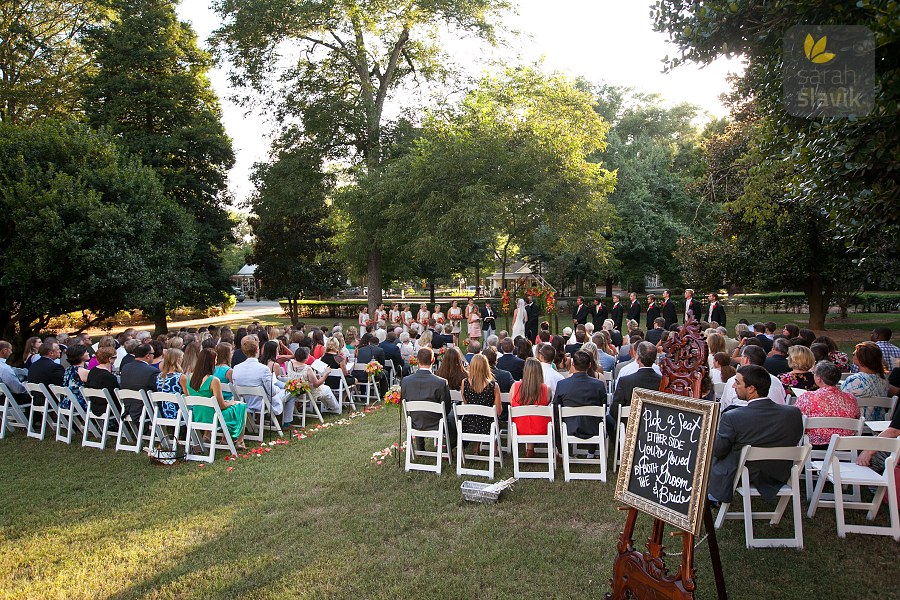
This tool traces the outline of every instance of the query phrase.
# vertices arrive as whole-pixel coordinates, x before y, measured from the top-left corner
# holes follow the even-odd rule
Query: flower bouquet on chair
[[[373,360],[366,364],[365,370],[368,376],[375,379],[379,379],[384,372],[384,366],[376,360]]]
[[[285,387],[285,391],[293,397],[300,397],[308,394],[311,390],[309,383],[303,379],[295,378],[286,382]]]
[[[383,398],[385,405],[400,405],[401,401],[401,389],[399,385],[392,385],[389,389],[385,394]]]

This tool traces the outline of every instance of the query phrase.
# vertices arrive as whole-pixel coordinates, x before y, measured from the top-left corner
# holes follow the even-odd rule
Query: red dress
[[[547,425],[552,420],[548,417],[530,415],[528,416],[523,416],[512,418],[515,424],[519,435],[546,435],[547,431]],[[521,387],[521,381],[515,382],[511,390],[510,404],[514,407],[523,405],[519,400],[519,395]],[[549,405],[549,389],[546,384],[542,384],[542,391],[541,396],[536,405],[545,406]]]

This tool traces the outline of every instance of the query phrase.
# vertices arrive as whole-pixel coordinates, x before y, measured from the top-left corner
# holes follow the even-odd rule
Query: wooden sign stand
[[[678,535],[682,537],[681,565],[675,575],[670,575],[664,561],[665,556],[663,540],[665,521],[654,517],[646,552],[638,552],[633,545],[633,534],[639,511],[632,507],[619,507],[628,512],[624,529],[619,537],[611,582],[612,592],[605,595],[607,600],[624,600],[628,598],[651,599],[693,599],[696,586],[696,575],[694,565],[694,534],[686,531],[672,532],[672,536]],[[667,356],[662,362],[663,375],[660,391],[699,398],[701,380],[707,373],[708,348],[699,331],[698,323],[690,316],[676,336],[671,336],[663,346]],[[710,504],[703,499],[703,526],[707,534],[718,599],[728,599]]]

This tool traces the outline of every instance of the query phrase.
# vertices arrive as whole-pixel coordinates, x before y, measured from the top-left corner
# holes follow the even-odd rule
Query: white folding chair
[[[378,390],[377,383],[373,376],[368,375],[364,369],[358,369],[352,372],[357,381],[357,385],[356,398],[361,401],[365,402],[366,407],[378,401]]]
[[[800,492],[800,472],[807,459],[810,450],[809,446],[774,447],[768,448],[745,446],[742,450],[734,483],[735,493],[742,495],[743,511],[729,512],[730,503],[723,502],[720,507],[715,526],[719,528],[725,519],[744,519],[745,539],[747,548],[779,547],[803,548],[802,515]],[[777,493],[778,501],[774,512],[753,512],[751,504],[752,498],[761,496],[755,485],[751,485],[747,463],[761,460],[783,460],[792,462],[790,477]],[[770,525],[778,525],[788,505],[793,500],[794,536],[789,538],[759,538],[754,536],[753,519],[769,519]]]
[[[486,476],[493,480],[496,461],[502,469],[502,455],[499,425],[495,407],[478,405],[458,404],[454,409],[457,426],[457,460],[456,471],[458,476],[465,475]],[[492,418],[489,434],[464,433],[463,428],[463,418],[470,415]],[[488,444],[488,455],[484,456],[477,454],[465,454],[465,446],[466,442],[476,442],[480,448],[484,443]],[[479,461],[485,461],[489,464],[487,469],[480,469],[468,468],[463,466],[466,460]]]
[[[357,410],[355,402],[353,400],[353,393],[341,368],[331,370],[331,377],[338,377],[338,384],[337,388],[331,387],[331,388],[342,407],[345,406],[349,406],[354,412]]]
[[[862,418],[857,419],[837,417],[804,417],[804,430],[817,429],[842,429],[852,431],[852,435],[860,436],[865,422]],[[827,450],[811,449],[804,470],[804,475],[807,501],[811,499],[815,483],[814,478],[820,472]],[[845,461],[856,461],[855,453],[847,452],[840,455],[841,459]],[[859,487],[854,485],[854,492],[851,501],[859,501]],[[823,499],[832,499],[831,494],[823,495]],[[809,444],[808,435],[806,435],[803,444]]]
[[[450,390],[450,397],[451,401],[454,405],[463,404],[463,397],[461,391],[457,390]]]
[[[3,397],[3,401],[0,405],[0,439],[4,438],[8,430],[14,428],[21,428],[26,431],[28,430],[28,418],[25,413],[25,409],[31,410],[31,403],[24,404],[20,404],[16,399],[12,392],[6,384],[0,383],[0,393]]]
[[[613,471],[616,472],[623,458],[624,454],[625,434],[627,426],[627,420],[630,414],[630,406],[625,406],[619,405],[616,423],[616,444],[614,454]]]
[[[119,388],[115,390],[119,408],[121,406],[119,431],[117,433],[115,450],[132,451],[136,453],[140,452],[144,441],[151,442],[151,433],[144,433],[146,423],[153,420],[154,408],[145,390],[128,390]],[[142,406],[141,414],[137,424],[132,419],[130,413],[124,409],[126,400],[141,402]],[[165,438],[160,429],[157,433],[160,439]],[[134,442],[129,444],[123,441],[123,437]]]
[[[244,435],[244,439],[262,442],[265,430],[275,431],[280,438],[284,436],[279,419],[272,413],[271,398],[264,386],[243,386],[232,384],[232,393],[246,403],[246,396],[254,396],[262,398],[261,410],[257,411],[247,410],[247,425]],[[270,424],[266,425],[267,417]]]
[[[608,446],[605,423],[605,406],[564,407],[559,406],[560,428],[564,481],[569,482],[576,479],[587,480],[599,480],[605,482],[607,478],[607,456]],[[572,417],[582,417],[597,418],[599,422],[598,434],[587,438],[582,438],[569,434],[565,419]],[[578,445],[597,445],[599,458],[582,457],[578,456],[577,451]],[[584,465],[599,466],[599,472],[592,470],[588,472],[573,471],[570,465]]]
[[[185,459],[213,463],[217,449],[227,450],[233,455],[237,455],[237,451],[218,404],[218,400],[214,397],[209,398],[189,395],[182,398],[186,408],[187,422],[186,448]],[[212,423],[196,420],[193,414],[194,407],[206,407],[213,410],[213,419]],[[204,441],[201,432],[208,432],[211,438],[208,442]],[[195,442],[202,452],[198,453],[193,452]],[[218,441],[221,435],[222,441]],[[203,453],[207,447],[208,451]]]
[[[116,433],[117,441],[116,450],[119,449],[118,442],[122,435],[126,436],[127,440],[133,444],[135,439],[123,426],[122,417],[118,407],[106,389],[94,389],[84,387],[81,392],[88,404],[86,412],[86,423],[96,426],[99,440],[91,440],[92,427],[84,427],[83,432],[82,445],[101,449],[105,447],[111,423],[116,423]],[[99,416],[92,411],[90,401],[93,398],[105,400],[107,404],[106,410]]]
[[[508,411],[511,401],[511,392],[501,392],[501,406],[505,408],[507,413],[507,418],[504,420],[500,420],[500,432],[501,446],[502,450],[508,454],[512,453],[509,441],[509,426]]]
[[[891,536],[896,541],[900,541],[900,516],[898,516],[898,500],[895,479],[895,469],[900,451],[900,438],[889,438],[865,436],[848,436],[842,437],[835,434],[831,439],[822,468],[807,514],[810,518],[814,517],[818,506],[834,507],[836,516],[838,536],[842,538],[848,533],[854,533]],[[835,493],[832,501],[821,499],[825,482],[831,482],[837,492],[843,485],[855,485],[878,488],[871,502],[846,502],[841,493]],[[869,467],[858,465],[854,462],[842,462],[837,453],[850,451],[854,453],[867,450],[890,453],[884,463],[884,472],[880,475]],[[872,521],[877,515],[885,495],[888,499],[889,526],[858,525],[846,525],[844,509],[867,510],[867,520]]]
[[[875,420],[875,410],[879,408],[884,409],[884,414],[879,418],[882,420],[890,420],[897,404],[897,397],[887,397],[869,396],[867,397],[858,397],[857,402],[861,412],[861,416],[866,420]]]
[[[26,382],[24,385],[32,399],[32,407],[29,416],[27,432],[27,436],[42,440],[44,440],[46,428],[48,421],[55,432],[59,418],[58,405],[55,398],[44,384],[30,383]],[[34,420],[37,415],[40,419],[40,424],[37,430],[34,429]]]
[[[720,400],[724,391],[725,382],[721,382],[719,383],[715,383],[713,387],[714,387],[715,396],[717,400]]]
[[[313,397],[311,393],[307,393],[297,398],[295,405],[295,414],[296,412],[296,405],[302,403],[302,414],[301,425],[304,429],[306,427],[307,407],[310,406],[321,424],[325,422],[321,412],[317,401]]]
[[[546,478],[552,481],[554,479],[555,457],[554,432],[555,428],[554,411],[552,406],[529,405],[510,406],[509,410],[510,422],[509,428],[514,470],[514,477],[519,478]],[[524,416],[550,417],[546,433],[530,435],[518,435],[515,418]],[[535,444],[546,445],[547,451],[547,457],[537,456],[530,458],[519,456],[519,444]],[[520,463],[528,463],[547,464],[547,471],[520,471]]]
[[[153,413],[150,438],[147,448],[152,451],[154,447],[154,443],[158,440],[162,448],[166,450],[174,450],[181,442],[180,437],[181,427],[186,421],[186,408],[181,394],[164,392],[149,392],[150,400],[153,406]],[[167,418],[161,413],[160,403],[164,401],[174,403],[177,407],[176,418]],[[170,439],[165,428],[171,428],[173,433]]]
[[[392,359],[385,359],[385,368],[390,374],[389,384],[393,385],[399,382],[399,374],[396,368]]]
[[[71,444],[73,432],[82,432],[86,427],[98,437],[100,432],[88,422],[86,411],[77,400],[73,391],[67,386],[62,386],[51,384],[48,389],[55,395],[58,402],[58,416],[55,440]],[[67,408],[61,407],[64,399],[70,400]]]
[[[450,443],[446,417],[442,404],[428,401],[410,401],[402,400],[402,405],[405,416],[406,426],[406,451],[405,471],[418,470],[433,472],[441,475],[442,462],[445,457],[449,465],[451,462]],[[431,430],[422,430],[413,428],[410,412],[426,412],[440,415],[437,429]],[[431,439],[435,442],[436,451],[416,450],[414,442],[416,438]],[[414,463],[413,459],[420,456],[437,458],[435,464]]]

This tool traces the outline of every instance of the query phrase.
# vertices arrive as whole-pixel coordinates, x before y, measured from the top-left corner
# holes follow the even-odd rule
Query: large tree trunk
[[[584,281],[584,277],[582,273],[577,273],[575,281],[575,296],[583,296]]]
[[[476,264],[475,269],[475,285],[476,289],[475,292],[475,296],[478,297],[481,295],[480,290],[480,266]]]
[[[368,292],[367,297],[369,310],[369,314],[373,315],[379,304],[382,304],[382,275],[381,271],[382,253],[380,249],[373,249],[368,252],[367,259],[367,278]]]
[[[605,296],[610,298],[613,294],[613,280],[611,275],[607,276],[605,282],[606,292]]]
[[[829,302],[831,298],[833,290],[833,285],[830,281],[826,283],[820,275],[813,275],[809,279],[805,288],[809,303],[809,328],[813,330],[825,330],[825,321],[829,306]]]
[[[507,287],[506,278],[506,274],[508,255],[508,251],[509,241],[508,239],[504,246],[502,254],[501,269],[501,290],[505,290]]]
[[[168,333],[166,309],[165,305],[159,305],[152,308],[151,313],[151,317],[154,324],[154,336],[163,335]]]
[[[432,305],[436,302],[435,293],[435,283],[434,278],[430,278],[428,282],[429,291],[430,295],[430,301]]]

